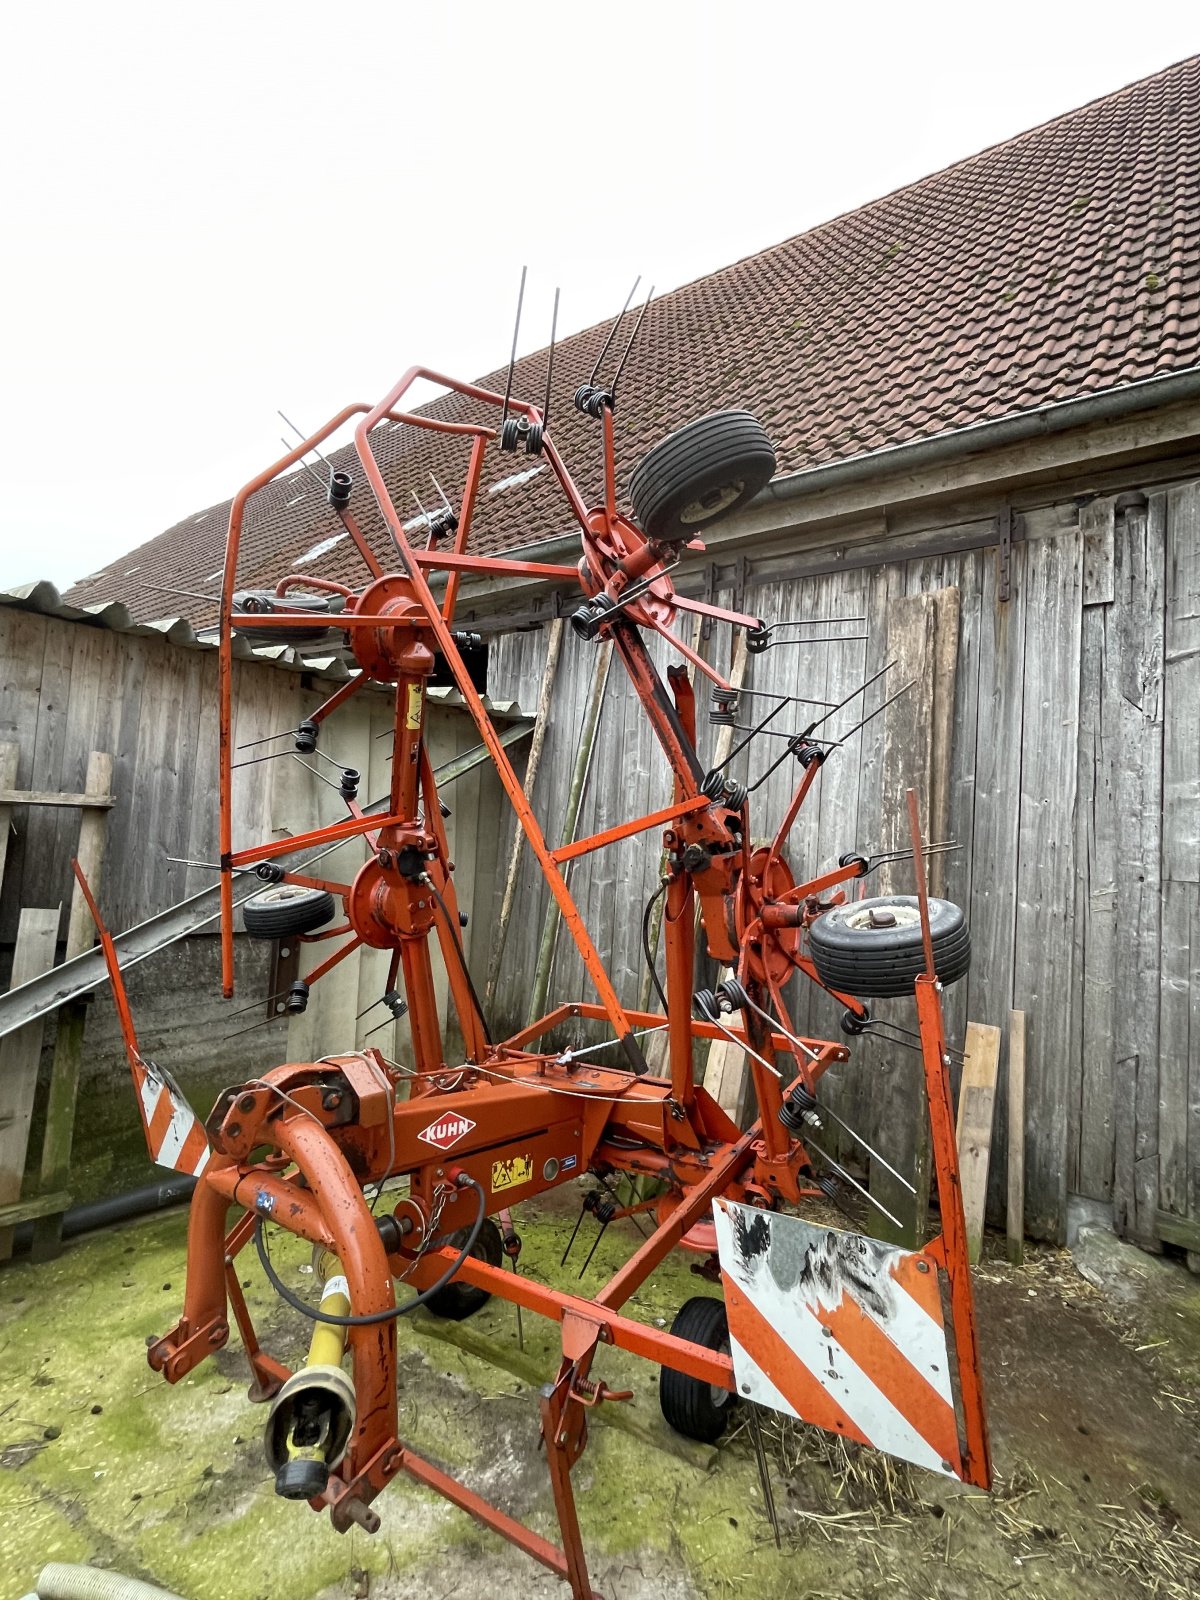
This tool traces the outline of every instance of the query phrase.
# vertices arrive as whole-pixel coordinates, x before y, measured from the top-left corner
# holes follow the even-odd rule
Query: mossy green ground
[[[1001,1484],[993,1501],[915,1472],[867,1484],[794,1441],[770,1439],[785,1545],[775,1550],[745,1432],[715,1451],[676,1438],[660,1420],[656,1368],[614,1350],[602,1350],[594,1374],[635,1392],[634,1404],[602,1407],[574,1479],[594,1584],[610,1600],[696,1600],[746,1594],[765,1600],[810,1596],[1002,1594],[1018,1580],[1023,1595],[1107,1595],[1117,1591],[1103,1552],[1103,1506],[1151,1507],[1183,1538],[1200,1504],[1192,1393],[1093,1313],[1082,1279],[1060,1293],[1036,1262],[1022,1271],[985,1267],[981,1307]],[[185,1215],[178,1213],[82,1240],[51,1266],[12,1265],[0,1278],[0,1600],[25,1594],[46,1560],[93,1561],[161,1584],[192,1600],[309,1600],[566,1595],[563,1585],[451,1507],[400,1479],[375,1503],[384,1521],[379,1535],[335,1534],[326,1519],[275,1498],[261,1453],[263,1409],[247,1404],[245,1365],[236,1341],[174,1389],[147,1368],[144,1342],[176,1319],[182,1290]],[[512,1307],[494,1301],[463,1325],[419,1314],[398,1324],[401,1436],[542,1533],[557,1531],[537,1428],[536,1390],[556,1366],[558,1327],[527,1314],[521,1351]],[[570,1190],[522,1213],[522,1270],[550,1282],[571,1283],[586,1252],[578,1247],[565,1272],[558,1261],[576,1214]],[[269,1292],[251,1255],[243,1257],[248,1300],[267,1347],[291,1363],[301,1359],[308,1329]],[[679,1254],[654,1275],[628,1309],[644,1321],[667,1323],[687,1296],[712,1291]],[[637,1243],[629,1223],[609,1228],[582,1284],[595,1289]],[[293,1287],[311,1291],[304,1250],[278,1242],[276,1260]],[[1155,1408],[1163,1391],[1184,1397]]]

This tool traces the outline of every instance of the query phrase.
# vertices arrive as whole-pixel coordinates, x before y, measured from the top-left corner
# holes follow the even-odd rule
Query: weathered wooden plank
[[[1158,1211],[1182,1217],[1191,1215],[1200,1219],[1196,1190],[1198,1180],[1194,1170],[1200,1147],[1200,1109],[1196,1106],[1200,1096],[1200,885],[1169,881],[1162,883],[1161,978],[1158,1119]]]
[[[43,1033],[43,1022],[38,1020],[0,1038],[0,1205],[20,1199]],[[14,988],[46,972],[54,963],[60,910],[25,908],[21,912],[11,980]],[[9,1259],[12,1251],[12,1229],[0,1229],[0,1261]]]
[[[1110,1199],[1115,1169],[1115,1076],[1117,1060],[1138,1057],[1142,1111],[1157,1123],[1152,1083],[1158,1072],[1159,861],[1163,755],[1163,611],[1164,524],[1162,496],[1150,512],[1135,508],[1115,519],[1112,605],[1084,610],[1080,692],[1079,805],[1075,949],[1081,957],[1078,1168],[1069,1178],[1077,1192],[1101,1201]],[[1148,1223],[1151,1200],[1143,1157],[1142,1214]]]
[[[47,617],[36,723],[33,730],[33,760],[28,787],[39,796],[64,790],[63,772],[68,726],[68,707],[75,641],[81,630],[62,624],[61,620]],[[67,829],[73,834],[77,818],[58,815],[53,807],[34,806],[25,812],[26,853],[24,904],[46,906],[67,901],[63,874]]]
[[[37,723],[42,665],[46,646],[46,619],[33,613],[6,610],[0,621],[0,740],[18,745],[19,757],[14,786],[31,787],[34,764],[34,739]],[[10,828],[7,844],[6,878],[9,888],[5,894],[0,925],[0,940],[10,944],[16,936],[20,904],[53,902],[49,895],[36,903],[32,892],[24,892],[27,860],[32,874],[39,870],[36,858],[27,850],[28,828],[24,825]]]
[[[1161,936],[1165,801],[1162,784],[1167,762],[1164,741],[1163,573],[1170,518],[1166,496],[1152,495],[1148,508],[1126,512],[1117,529],[1116,603],[1112,609],[1120,643],[1109,706],[1112,711],[1112,767],[1121,832],[1116,858],[1116,895],[1119,912],[1114,1044],[1117,1060],[1135,1060],[1134,1083],[1133,1214],[1131,1232],[1148,1248],[1155,1247],[1154,1221],[1159,1187]]]
[[[15,741],[6,741],[0,744],[0,785],[8,789],[15,779],[19,761],[19,748]],[[12,823],[11,807],[0,803],[0,892],[2,892]]]
[[[87,1007],[80,1001],[64,1007],[58,1012],[40,1165],[40,1190],[44,1193],[65,1190],[68,1186]],[[94,895],[100,888],[107,817],[103,809],[83,811],[75,855]],[[77,882],[71,899],[64,959],[70,961],[90,948],[96,931],[84,896]],[[33,1234],[33,1258],[39,1261],[53,1258],[61,1248],[61,1210],[43,1214],[35,1223]],[[91,752],[84,791],[89,794],[107,794],[112,780],[112,757],[105,752]]]
[[[46,1217],[52,1213],[62,1213],[70,1204],[72,1196],[63,1190],[39,1195],[0,1206],[0,1230],[9,1231],[14,1226],[22,1222]]]
[[[1027,616],[1038,625],[1027,632],[1022,695],[1022,744],[1013,989],[1016,1006],[1029,1016],[1026,1136],[1026,1226],[1037,1237],[1060,1239],[1065,1231],[1067,1108],[1072,1051],[1073,913],[1075,882],[1075,813],[1082,578],[1080,538],[1077,532],[1027,544]]]
[[[1023,1011],[1013,1009],[1009,1014],[1008,1037],[1008,1080],[1007,1084],[1008,1122],[1006,1232],[1008,1260],[1014,1265],[1020,1265],[1024,1258],[1024,1195],[1025,1191],[1024,1142],[1025,1067],[1026,1063],[1026,1020]]]
[[[3,786],[0,790],[0,806],[7,807],[18,805],[55,808],[84,809],[110,809],[115,802],[111,793],[91,794],[84,792],[69,793],[33,790],[20,790]]]
[[[994,548],[982,555],[977,644],[977,700],[974,749],[963,756],[975,773],[970,888],[972,963],[966,982],[967,1015],[994,1022],[1003,1018],[1013,1006],[1013,954],[1017,893],[1017,837],[1020,813],[1022,741],[1022,698],[1025,670],[1028,545],[1019,542],[1012,551],[1010,600],[999,600],[998,550]],[[1003,1215],[1004,1199],[1000,1162],[992,1166],[989,1185],[989,1209],[997,1216]],[[1003,1063],[995,1140],[1003,1148],[1008,1120]]]
[[[934,649],[932,668],[932,702],[930,716],[930,758],[927,842],[946,842],[950,835],[951,787],[954,757],[953,743],[960,621],[960,598],[957,588],[942,588],[932,594],[935,616]],[[946,857],[937,855],[928,862],[928,888],[936,896],[945,896]]]
[[[974,1264],[980,1257],[984,1227],[996,1083],[999,1065],[1001,1030],[997,1026],[968,1022],[966,1032],[965,1056],[958,1102],[956,1136],[961,1189],[969,1259]]]
[[[1083,542],[1083,606],[1091,606],[1111,603],[1114,598],[1114,496],[1099,496],[1080,509],[1078,523]]]
[[[1200,1219],[1200,981],[1200,485],[1193,484],[1169,494],[1166,507],[1165,554],[1164,723],[1162,821],[1162,1003],[1157,1104],[1151,1107],[1148,1083],[1139,1104],[1139,1116],[1157,1113],[1159,1210]],[[1138,1233],[1142,1236],[1152,1226],[1144,1211],[1151,1205],[1150,1185],[1138,1186]],[[1152,527],[1161,497],[1151,499]],[[1140,1142],[1138,1154],[1147,1159],[1151,1152]]]
[[[1163,876],[1174,882],[1200,882],[1200,485],[1190,485],[1172,492],[1167,499],[1166,566],[1165,717],[1172,734],[1164,749],[1163,838]],[[1156,495],[1151,502],[1152,513],[1160,498]]]
[[[885,681],[889,695],[904,690],[883,712],[881,843],[885,849],[903,849],[909,836],[905,812],[905,795],[910,788],[916,792],[926,839],[930,812],[937,608],[931,594],[899,595],[890,601],[887,621],[889,658],[895,665]],[[906,1225],[898,1236],[888,1223],[875,1217],[872,1222],[885,1236],[914,1248],[923,1242],[926,1227],[930,1170],[928,1121],[923,1073],[918,1055],[903,1054],[888,1075],[880,1079],[876,1091],[876,1125],[889,1127],[888,1160],[916,1184],[915,1200],[891,1173],[877,1163],[872,1166],[870,1188],[877,1199]],[[914,868],[908,861],[881,869],[876,893],[911,893]]]

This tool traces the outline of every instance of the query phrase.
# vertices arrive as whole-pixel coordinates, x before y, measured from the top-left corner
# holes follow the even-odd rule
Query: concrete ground
[[[606,1349],[595,1374],[637,1392],[634,1404],[602,1407],[575,1478],[595,1587],[610,1600],[799,1600],[838,1596],[956,1600],[1013,1593],[1045,1599],[1200,1596],[1200,1285],[1182,1269],[1108,1240],[1085,1239],[1076,1261],[1064,1251],[1036,1251],[1020,1270],[989,1259],[978,1273],[979,1308],[998,1482],[987,1497],[763,1414],[783,1547],[771,1537],[745,1423],[715,1450],[677,1439],[659,1418],[655,1368]],[[0,1600],[26,1594],[46,1560],[90,1562],[160,1583],[190,1600],[482,1600],[565,1596],[566,1587],[457,1511],[401,1480],[376,1503],[384,1522],[377,1536],[335,1534],[326,1519],[274,1497],[261,1452],[262,1411],[246,1404],[244,1363],[235,1342],[173,1390],[145,1366],[144,1342],[175,1319],[182,1289],[185,1217],[179,1213],[79,1241],[53,1266],[12,1265],[0,1273]],[[554,1533],[550,1495],[537,1435],[536,1388],[556,1367],[556,1328],[527,1314],[521,1351],[513,1308],[493,1302],[466,1324],[447,1324],[422,1313],[400,1320],[400,1428],[405,1438],[540,1531]],[[584,1251],[563,1271],[558,1262],[576,1215],[575,1196],[563,1191],[523,1211],[524,1269],[548,1281],[573,1282]],[[269,1349],[298,1361],[308,1330],[270,1295],[253,1260],[244,1257],[248,1297]],[[629,1308],[643,1320],[668,1323],[683,1298],[710,1291],[681,1254],[657,1273]],[[610,1227],[583,1283],[595,1286],[635,1247],[632,1223]],[[275,1257],[294,1287],[312,1290],[303,1252],[279,1240]]]

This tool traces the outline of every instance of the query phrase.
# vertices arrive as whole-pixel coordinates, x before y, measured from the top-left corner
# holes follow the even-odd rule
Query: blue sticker
[[[565,1172],[575,1169],[577,1158],[574,1154],[563,1159],[561,1165],[561,1170]]]
[[[259,1212],[270,1215],[275,1210],[275,1199],[268,1191],[260,1190],[256,1196],[256,1207]]]

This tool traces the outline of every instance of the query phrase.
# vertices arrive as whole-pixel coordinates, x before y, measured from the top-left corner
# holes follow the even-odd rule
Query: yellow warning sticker
[[[416,684],[410,684],[408,690],[405,727],[410,731],[416,731],[420,729],[422,720],[422,704],[423,694],[421,686]]]
[[[491,1179],[491,1188],[493,1193],[499,1192],[523,1185],[531,1181],[533,1174],[533,1163],[532,1156],[517,1156],[507,1160],[497,1161],[492,1164]]]

